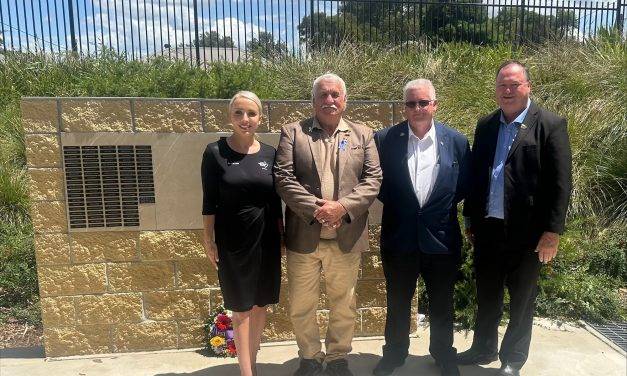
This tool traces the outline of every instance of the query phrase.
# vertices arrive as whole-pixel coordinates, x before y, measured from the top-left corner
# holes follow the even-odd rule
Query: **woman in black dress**
[[[208,145],[203,155],[202,168],[204,240],[207,256],[217,269],[225,307],[233,312],[234,334],[241,376],[256,376],[255,364],[266,316],[266,305],[277,303],[279,299],[281,246],[282,216],[280,200],[274,189],[272,170],[276,149],[258,141],[254,137],[262,116],[262,106],[258,97],[252,92],[240,91],[232,98],[229,105],[229,114],[234,134]]]

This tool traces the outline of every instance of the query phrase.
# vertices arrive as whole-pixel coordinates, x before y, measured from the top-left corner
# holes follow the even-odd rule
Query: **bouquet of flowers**
[[[233,357],[237,356],[237,352],[234,340],[234,337],[232,321],[228,313],[221,307],[217,307],[205,325],[205,330],[207,334],[207,339],[206,348],[211,356],[220,357]]]

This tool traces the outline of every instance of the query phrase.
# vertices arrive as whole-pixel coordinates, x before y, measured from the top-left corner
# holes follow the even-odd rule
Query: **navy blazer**
[[[534,250],[543,232],[547,231],[561,234],[564,230],[566,217],[572,186],[572,156],[567,129],[566,119],[542,108],[532,101],[523,124],[518,132],[505,161],[504,198],[504,220],[509,248],[518,251]],[[471,218],[472,225],[480,223],[487,213],[487,209],[490,179],[498,136],[501,110],[499,109],[478,121],[473,143],[471,169],[472,178],[470,184],[472,188],[464,204],[464,215]]]
[[[378,148],[383,176],[383,180],[378,198],[383,204],[382,223],[380,245],[382,252],[404,253],[420,251],[431,254],[460,254],[462,238],[457,216],[457,204],[466,197],[468,190],[468,174],[470,166],[470,146],[467,138],[457,131],[439,122],[434,122],[438,146],[438,155],[439,171],[432,192],[422,208],[414,192],[407,164],[408,154],[408,122],[405,121],[379,131],[374,136]]]

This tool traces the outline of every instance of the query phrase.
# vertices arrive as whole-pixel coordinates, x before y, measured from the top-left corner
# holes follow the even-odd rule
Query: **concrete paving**
[[[199,350],[114,354],[53,359],[45,359],[40,348],[28,351],[6,350],[0,351],[0,376],[103,376],[107,375],[194,376],[239,376],[236,359],[209,358]],[[523,375],[534,376],[627,376],[627,357],[583,328],[570,326],[557,327],[551,323],[542,322],[534,326],[534,330],[530,358],[523,370]],[[260,376],[290,376],[298,366],[297,349],[294,342],[281,342],[261,345],[258,368]],[[395,371],[394,376],[439,376],[439,371],[428,352],[429,328],[420,328],[411,342],[410,353],[405,365]],[[382,337],[355,339],[352,352],[348,357],[350,368],[356,376],[369,375],[381,356]],[[465,376],[495,375],[500,365],[498,361],[485,366],[461,366],[461,374]],[[468,349],[473,333],[460,332],[455,334],[455,344],[460,351]]]

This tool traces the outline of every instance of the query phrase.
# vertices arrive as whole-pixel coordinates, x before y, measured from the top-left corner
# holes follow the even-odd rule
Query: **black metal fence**
[[[451,1],[429,0],[206,0],[0,0],[0,52],[38,53],[54,57],[63,56],[69,51],[85,56],[96,56],[109,52],[123,54],[131,60],[146,59],[157,56],[187,60],[196,64],[220,60],[233,61],[256,56],[274,58],[287,55],[306,56],[322,48],[338,45],[345,40],[357,42],[378,43],[392,47],[409,48],[416,42],[465,41],[480,44],[507,43],[540,43],[550,39],[570,39],[580,41],[603,35],[625,38],[625,0],[610,1],[524,0],[465,0]]]

